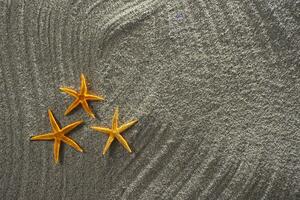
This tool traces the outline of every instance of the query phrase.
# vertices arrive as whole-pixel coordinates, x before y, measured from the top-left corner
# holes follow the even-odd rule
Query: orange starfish
[[[103,150],[103,155],[106,153],[111,144],[114,140],[116,138],[123,146],[127,151],[131,153],[132,152],[127,142],[121,135],[122,131],[123,132],[139,121],[137,120],[133,120],[118,127],[119,117],[119,111],[118,107],[117,107],[114,113],[114,115],[112,121],[112,127],[111,129],[109,128],[93,126],[91,128],[95,130],[106,134],[110,136],[109,137],[107,141]]]
[[[54,140],[54,155],[55,163],[58,163],[59,159],[59,154],[61,142],[63,142],[69,145],[75,149],[80,152],[84,152],[83,151],[79,145],[72,139],[69,137],[65,136],[65,134],[66,134],[75,128],[83,122],[82,120],[78,121],[75,122],[61,129],[55,119],[50,109],[48,111],[49,118],[52,128],[52,132],[38,135],[37,136],[33,136],[32,135],[31,140]]]
[[[80,77],[81,81],[80,92],[76,92],[75,90],[69,88],[63,87],[60,88],[60,90],[74,97],[75,97],[75,99],[72,104],[68,107],[64,114],[66,115],[68,114],[75,108],[80,104],[81,104],[83,108],[88,114],[90,116],[93,118],[95,118],[95,117],[87,102],[89,100],[97,101],[102,100],[104,100],[104,97],[91,94],[88,93],[85,77],[82,73]]]

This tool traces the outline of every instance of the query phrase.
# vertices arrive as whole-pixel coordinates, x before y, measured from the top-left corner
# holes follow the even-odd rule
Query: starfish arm
[[[105,155],[105,154],[109,148],[114,139],[114,136],[110,135],[107,141],[103,150],[103,153],[101,154]]]
[[[116,107],[113,117],[112,124],[112,129],[116,130],[118,127],[119,113],[119,109],[120,108]]]
[[[124,124],[118,128],[119,133],[121,133],[125,131],[126,130],[131,127],[139,121],[137,120],[133,120],[129,122],[125,124]]]
[[[83,74],[82,73],[80,77],[81,81],[80,92],[81,94],[85,94],[87,91],[86,79],[85,78]]]
[[[61,141],[59,139],[55,139],[54,143],[54,147],[53,151],[55,163],[57,164],[59,161],[59,157],[60,147]]]
[[[79,99],[76,99],[67,109],[64,114],[65,115],[69,114],[72,110],[78,106],[80,102]]]
[[[72,139],[68,137],[64,136],[62,137],[62,141],[69,145],[75,149],[80,152],[83,152],[82,148]]]
[[[93,118],[95,118],[95,117],[87,102],[86,100],[85,100],[81,102],[82,106],[84,109],[89,115],[90,116]]]
[[[69,88],[61,87],[60,90],[76,98],[78,97],[78,95],[76,91],[74,90]]]
[[[90,94],[86,94],[85,97],[86,100],[91,100],[95,101],[104,100],[104,97],[100,96],[98,96]]]
[[[60,128],[55,119],[53,115],[53,114],[50,109],[48,109],[48,113],[50,122],[53,130],[54,132],[58,132],[60,129]]]
[[[79,120],[81,121],[77,121],[64,127],[61,131],[62,132],[65,134],[69,132],[75,128],[79,125],[83,123],[83,120]]]
[[[115,135],[115,136],[117,139],[130,154],[132,152],[126,140],[119,134]]]
[[[112,130],[111,129],[102,127],[92,126],[93,127],[89,127],[92,129],[106,134],[111,134],[112,132]]]
[[[54,138],[54,134],[52,133],[44,133],[46,134],[42,134],[34,136],[31,137],[30,140],[53,140]]]

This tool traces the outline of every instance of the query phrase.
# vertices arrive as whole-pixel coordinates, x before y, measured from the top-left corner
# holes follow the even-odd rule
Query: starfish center
[[[65,134],[61,131],[59,131],[54,134],[59,137],[59,136],[63,136]]]
[[[112,131],[112,132],[114,136],[115,136],[119,134],[119,131],[115,130]]]
[[[85,99],[85,95],[83,94],[79,94],[78,97],[80,101],[81,99],[81,101]]]

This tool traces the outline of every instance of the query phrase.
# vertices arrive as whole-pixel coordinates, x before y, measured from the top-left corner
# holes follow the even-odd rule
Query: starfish
[[[131,153],[132,152],[126,140],[121,135],[122,131],[123,132],[139,121],[137,120],[133,120],[124,124],[119,127],[118,128],[119,118],[119,111],[118,106],[115,110],[112,121],[112,128],[107,128],[103,127],[93,126],[90,128],[95,130],[106,134],[110,136],[109,137],[107,141],[103,150],[103,155],[106,153],[109,148],[111,144],[114,140],[116,138],[123,146],[127,151]]]
[[[82,73],[80,77],[81,81],[80,91],[78,92],[72,89],[64,87],[61,87],[60,90],[74,97],[75,97],[75,99],[72,104],[68,107],[64,114],[65,115],[69,114],[70,112],[80,104],[81,104],[83,108],[88,114],[90,116],[93,118],[95,118],[95,117],[87,102],[87,101],[91,100],[95,101],[104,100],[104,97],[100,96],[92,95],[94,94],[89,94],[87,88],[86,80],[83,74]]]
[[[31,140],[38,140],[36,141],[45,140],[54,140],[54,155],[55,163],[58,163],[59,159],[59,154],[61,142],[63,142],[69,145],[75,149],[80,152],[84,152],[81,148],[74,140],[69,137],[65,136],[65,134],[66,134],[75,128],[83,122],[82,120],[78,121],[75,122],[61,129],[55,119],[50,109],[49,108],[48,112],[50,123],[52,127],[52,132],[48,133],[46,133],[34,136],[31,137]]]

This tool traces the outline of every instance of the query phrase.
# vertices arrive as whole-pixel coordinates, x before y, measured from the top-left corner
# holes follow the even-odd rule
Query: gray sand
[[[300,199],[300,111],[300,2],[295,0],[277,1],[273,0],[221,1],[194,0],[178,1],[147,0],[121,1],[26,1],[1,0],[0,5],[0,88],[0,199],[10,200],[21,199],[33,200],[38,199],[183,199]],[[51,131],[47,113],[47,108],[51,109],[62,126],[83,118],[85,124],[68,135],[79,143],[86,152],[80,153],[66,145],[62,146],[59,166],[53,163],[53,142],[30,142],[30,136]],[[80,72],[86,74],[91,91],[106,96],[105,102],[94,102],[90,104],[98,119],[90,119],[81,107],[68,116],[62,114],[73,99],[59,91],[59,86],[68,86],[78,89]],[[88,129],[92,125],[110,125],[115,106],[120,106],[121,123],[136,118],[140,120],[138,124],[123,134],[134,151],[131,155],[115,140],[106,156],[101,153],[108,136]]]

